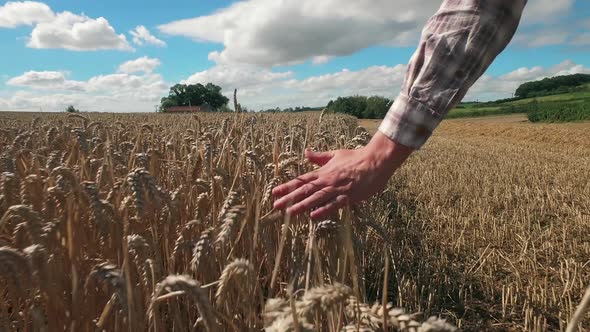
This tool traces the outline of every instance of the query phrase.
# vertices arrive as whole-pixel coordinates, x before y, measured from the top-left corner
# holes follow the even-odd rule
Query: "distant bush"
[[[557,102],[535,103],[534,105],[532,102],[527,111],[528,120],[532,122],[570,122],[590,120],[590,100],[582,103],[575,103],[565,104]]]

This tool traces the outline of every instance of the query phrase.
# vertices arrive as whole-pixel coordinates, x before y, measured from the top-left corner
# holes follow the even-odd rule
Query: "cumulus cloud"
[[[417,44],[421,30],[427,18],[434,14],[440,4],[440,0],[403,0],[399,1],[381,0],[363,0],[353,1],[331,0],[320,1],[314,0],[248,0],[235,3],[209,15],[175,21],[159,26],[161,32],[171,35],[185,36],[199,42],[211,42],[223,44],[223,50],[210,53],[208,58],[218,63],[244,63],[264,66],[287,65],[311,60],[314,64],[320,64],[336,56],[348,55],[367,47],[376,45],[397,46],[411,46]],[[525,33],[520,36],[521,45],[532,47],[551,45],[563,42],[567,37],[562,32],[549,34],[533,32],[541,29],[539,24],[560,20],[573,10],[574,0],[536,0],[529,2],[525,10],[522,24],[525,28]],[[531,27],[533,31],[527,31],[526,27]]]
[[[8,2],[1,6],[0,7],[0,28],[12,28],[23,25],[32,25],[41,22],[49,21],[54,18],[54,14],[50,8],[50,7],[43,3],[30,1],[26,1],[22,2]]]
[[[296,77],[292,71],[278,70],[252,65],[230,65],[218,64],[207,70],[195,73],[182,82],[185,83],[203,83],[214,82],[222,87],[225,94],[230,98],[234,88],[238,89],[238,99],[241,104],[253,109],[264,109],[277,107],[311,106],[321,106],[338,96],[363,95],[380,95],[393,98],[398,94],[406,71],[406,65],[386,66],[373,66],[359,70],[342,69],[336,72],[314,76],[302,79]],[[124,72],[127,63],[139,63],[144,60],[158,60],[144,57],[121,64],[117,73],[94,76],[86,80],[70,80],[67,72],[53,71],[30,71],[8,80],[6,84],[24,89],[8,98],[0,98],[0,110],[37,110],[41,107],[45,110],[61,110],[69,104],[80,105],[82,109],[90,111],[152,111],[161,97],[167,94],[169,84],[159,75],[147,69],[126,69],[130,72]],[[537,66],[520,68],[499,76],[484,74],[469,92],[465,100],[478,100],[483,101],[510,97],[517,87],[524,82],[551,76],[579,73],[590,73],[590,68],[570,61],[565,61],[554,66],[548,67]]]
[[[270,93],[270,89],[280,84],[293,75],[292,71],[276,72],[250,65],[217,65],[207,70],[195,73],[185,80],[183,83],[191,84],[213,82],[222,87],[228,95],[235,88],[240,89],[240,96],[255,97],[264,92]]]
[[[55,19],[37,24],[33,30],[27,46],[31,48],[38,48],[42,49],[53,48],[60,48],[78,51],[87,51],[111,49],[124,50],[132,50],[123,34],[117,34],[114,29],[105,18],[101,17],[94,19],[84,16],[77,15],[70,12],[63,12],[56,15]]]
[[[7,80],[6,85],[23,88],[8,98],[0,98],[0,110],[33,110],[37,111],[41,108],[48,111],[61,111],[68,105],[73,104],[86,111],[133,112],[149,112],[154,110],[154,106],[158,104],[161,97],[167,93],[169,85],[159,74],[146,71],[141,74],[126,73],[122,72],[95,76],[85,80],[69,80],[67,72],[53,71],[29,71],[21,75]]]
[[[485,74],[476,82],[467,95],[463,100],[478,100],[483,101],[511,97],[513,93],[520,84],[528,81],[539,80],[548,77],[563,75],[567,75],[579,73],[590,73],[590,68],[575,63],[568,60],[551,67],[543,67],[539,66],[529,67],[523,67],[499,76],[494,76]]]
[[[313,56],[312,59],[312,63],[315,64],[323,64],[329,62],[333,57],[334,56],[323,55],[319,55],[317,56]]]
[[[0,111],[36,111],[57,112],[65,110],[68,105],[75,105],[75,107],[83,111],[94,112],[151,112],[155,111],[155,105],[158,104],[158,100],[148,98],[102,94],[91,95],[84,93],[50,93],[40,94],[37,92],[24,90],[14,92],[10,97],[4,98],[0,97]]]
[[[133,60],[127,61],[119,66],[117,71],[123,73],[135,73],[139,72],[150,73],[161,64],[160,60],[156,58],[151,58],[144,56]]]
[[[338,0],[287,0],[283,1],[265,0],[249,0],[236,3],[211,15],[177,21],[159,26],[160,31],[167,34],[185,36],[195,40],[222,43],[224,47],[223,51],[210,53],[209,58],[219,63],[245,63],[265,66],[296,63],[309,60],[322,61],[329,57],[347,55],[367,47],[379,44],[396,46],[416,44],[418,35],[426,19],[434,13],[440,4],[439,0],[405,0],[401,1],[377,0],[344,1]]]
[[[151,34],[149,30],[143,25],[138,25],[134,30],[128,31],[133,37],[133,43],[139,46],[148,45],[152,45],[160,47],[165,47],[166,43]]]
[[[572,45],[579,46],[586,46],[590,45],[590,31],[588,31],[579,34],[573,37],[570,42]]]
[[[235,3],[209,15],[171,22],[158,27],[161,32],[171,35],[184,36],[200,42],[211,42],[223,44],[223,50],[209,53],[209,59],[219,63],[243,63],[264,66],[287,65],[308,61],[319,65],[335,56],[349,55],[364,48],[376,45],[397,46],[410,46],[416,44],[425,21],[434,13],[440,4],[438,0],[397,1],[381,0],[372,1],[366,0],[353,1],[331,0],[320,1],[312,0],[248,0]],[[536,0],[529,2],[524,12],[521,32],[517,33],[516,43],[528,47],[536,47],[559,44],[568,39],[566,28],[556,31],[544,31],[540,25],[548,22],[558,22],[573,10],[574,0]]]
[[[526,25],[543,23],[545,24],[549,21],[555,21],[570,13],[574,5],[574,0],[534,0],[528,2],[523,13],[522,24]]]
[[[157,91],[159,92],[167,87],[162,78],[159,74],[147,73],[143,75],[135,75],[127,73],[118,73],[94,76],[86,81],[80,81],[67,79],[66,75],[62,72],[52,71],[28,71],[22,75],[12,78],[7,81],[7,85],[37,89],[60,91],[106,92],[111,91],[115,93],[125,93],[138,91],[139,94],[144,93],[148,94]]]
[[[392,67],[388,66],[373,66],[357,71],[353,71],[345,69],[339,72],[312,77],[301,80],[290,80],[286,82],[285,86],[289,88],[312,93],[316,91],[330,91],[333,96],[358,94],[363,95],[383,95],[393,97],[396,90],[398,90],[402,83],[406,69],[406,65],[397,65]]]
[[[275,71],[257,66],[256,65],[218,65],[190,76],[184,83],[201,83],[214,82],[222,87],[229,98],[235,87],[239,90],[238,96],[241,103],[251,108],[261,109],[278,107],[324,105],[330,100],[342,96],[358,94],[369,95],[377,94],[392,97],[396,95],[402,82],[405,71],[405,65],[390,66],[373,66],[362,70],[354,71],[344,69],[338,72],[301,79],[294,78],[294,73],[289,71]]]
[[[564,45],[570,43],[575,30],[575,26],[571,24],[562,24],[561,22],[565,19],[572,13],[574,6],[574,0],[535,0],[528,2],[524,10],[520,26],[512,42],[514,44],[525,47],[532,48],[556,45]],[[547,28],[549,23],[553,23],[550,28]]]
[[[35,25],[27,42],[27,47],[43,49],[60,48],[78,51],[87,51],[112,49],[119,50],[132,50],[124,34],[117,34],[115,30],[103,16],[95,19],[84,15],[79,15],[66,11],[59,13],[54,13],[49,6],[40,2],[26,1],[22,2],[9,2],[0,7],[0,27],[13,28],[22,25]]]
[[[7,84],[17,86],[27,86],[44,87],[49,86],[60,85],[65,82],[65,76],[63,72],[51,71],[28,71],[22,75],[12,78],[7,81]]]
[[[61,90],[80,91],[84,90],[83,83],[78,81],[69,80],[66,78],[67,74],[66,72],[58,71],[28,71],[22,75],[8,79],[6,83],[8,85],[20,87],[25,87],[46,90]]]
[[[215,82],[221,86],[229,98],[234,88],[238,88],[238,98],[241,104],[254,109],[264,109],[277,107],[311,106],[319,106],[326,105],[328,101],[339,96],[362,95],[378,95],[393,98],[398,94],[404,78],[406,65],[400,65],[393,66],[373,66],[360,70],[354,70],[343,69],[337,72],[309,77],[304,79],[297,79],[293,72],[283,71],[276,71],[266,68],[250,65],[237,65],[233,66],[219,65],[190,76],[184,83],[200,83]],[[565,61],[554,66],[548,67],[537,66],[520,68],[502,75],[496,76],[487,74],[483,75],[471,89],[465,100],[477,100],[484,101],[510,97],[519,85],[527,81],[541,79],[545,77],[578,73],[590,73],[590,68],[569,61]]]
[[[565,44],[569,37],[571,33],[566,30],[560,29],[541,29],[528,32],[519,33],[514,37],[513,42],[514,43],[521,46],[532,47],[540,47],[547,46]]]

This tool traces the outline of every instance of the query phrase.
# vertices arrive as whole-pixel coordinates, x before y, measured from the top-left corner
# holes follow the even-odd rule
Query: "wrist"
[[[405,161],[414,150],[414,149],[398,143],[379,131],[377,131],[366,147],[367,151],[378,163],[388,165],[397,168]]]

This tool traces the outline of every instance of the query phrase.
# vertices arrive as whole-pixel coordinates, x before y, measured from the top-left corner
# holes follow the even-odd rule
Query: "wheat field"
[[[0,331],[456,331],[532,331],[565,330],[590,279],[590,163],[585,126],[546,127],[446,121],[430,142],[395,174],[387,190],[368,202],[345,209],[325,221],[312,221],[307,216],[290,217],[272,209],[271,188],[315,167],[302,158],[304,148],[319,150],[361,147],[369,141],[371,130],[358,127],[356,118],[311,112],[303,114],[32,114],[2,113],[0,121]],[[588,317],[577,326],[589,329]]]

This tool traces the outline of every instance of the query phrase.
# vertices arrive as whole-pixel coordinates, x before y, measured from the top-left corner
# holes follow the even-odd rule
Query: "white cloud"
[[[157,99],[144,98],[133,96],[110,95],[106,94],[100,95],[91,95],[84,93],[52,93],[40,94],[37,92],[25,90],[14,92],[11,97],[5,98],[0,98],[0,111],[34,111],[57,112],[65,110],[68,105],[73,105],[77,108],[83,111],[94,112],[151,112],[155,111],[155,107],[158,103]]]
[[[19,76],[11,78],[6,82],[7,85],[24,88],[7,98],[0,98],[0,110],[31,110],[38,111],[40,108],[47,111],[61,111],[68,105],[73,104],[85,111],[134,112],[149,112],[154,110],[154,105],[158,104],[161,97],[167,94],[169,85],[160,75],[145,71],[142,75],[127,73],[116,73],[91,77],[87,80],[70,80],[66,72],[54,71],[30,71]]]
[[[346,69],[333,73],[315,76],[298,80],[292,72],[276,71],[251,65],[217,65],[208,70],[196,73],[183,83],[201,83],[214,82],[222,87],[226,96],[231,97],[234,88],[238,88],[238,99],[240,103],[254,109],[262,109],[278,107],[313,106],[323,106],[330,100],[339,96],[362,95],[380,95],[390,98],[397,96],[405,74],[406,66],[401,64],[394,66],[373,66],[360,70],[354,71]],[[465,100],[477,100],[484,101],[510,97],[519,85],[527,81],[536,80],[552,76],[579,73],[590,73],[590,68],[569,61],[565,61],[554,66],[548,67],[537,66],[520,68],[505,74],[497,76],[486,74],[471,88]]]
[[[127,61],[119,66],[117,71],[121,73],[135,73],[139,72],[150,73],[161,64],[160,60],[155,58],[151,58],[144,56],[133,60]]]
[[[256,97],[258,94],[273,88],[280,84],[293,75],[291,71],[281,72],[276,72],[250,65],[218,65],[204,71],[195,73],[182,83],[194,84],[198,83],[205,84],[209,82],[213,82],[222,87],[225,92],[229,94],[233,89],[238,88],[242,96]]]
[[[151,34],[149,30],[143,25],[138,25],[134,30],[128,31],[133,37],[133,43],[139,46],[143,46],[144,44],[153,45],[160,47],[165,47],[166,43]]]
[[[14,77],[7,81],[7,85],[37,89],[59,91],[107,92],[111,91],[114,93],[125,93],[134,92],[137,90],[148,95],[152,92],[159,92],[167,87],[159,74],[147,73],[143,75],[135,75],[127,73],[118,73],[94,76],[86,81],[69,80],[63,72],[51,71],[29,71],[20,76]]]
[[[84,90],[83,82],[68,80],[66,77],[67,73],[60,71],[28,71],[22,75],[8,79],[6,83],[8,85],[22,87],[26,87],[45,90],[59,90],[80,91]]]
[[[357,94],[362,95],[384,95],[390,97],[394,97],[402,83],[406,69],[406,65],[397,65],[392,67],[386,66],[373,66],[357,71],[352,71],[345,69],[339,72],[312,77],[302,80],[289,80],[285,85],[286,87],[310,93],[330,91],[331,95],[335,97],[340,96]]]
[[[315,64],[323,64],[328,62],[335,57],[331,56],[325,55],[319,55],[317,56],[313,56],[312,59],[312,63]]]
[[[118,35],[105,17],[91,18],[85,15],[79,15],[66,11],[55,14],[47,4],[39,2],[25,1],[23,2],[9,2],[0,7],[0,27],[11,28],[21,25],[35,25],[26,45],[31,48],[46,49],[59,48],[78,51],[111,50],[133,50],[123,33]]]
[[[328,0],[323,1],[311,0],[245,0],[233,4],[209,15],[175,21],[159,26],[161,32],[171,35],[185,36],[200,42],[211,42],[223,44],[223,50],[210,53],[208,58],[218,63],[243,63],[264,66],[287,65],[308,61],[319,65],[332,57],[352,54],[364,48],[376,45],[397,46],[409,46],[417,44],[420,32],[427,18],[434,14],[441,0],[402,0],[398,1],[382,0],[360,0],[356,1]],[[542,28],[544,24],[561,22],[574,9],[574,0],[530,0],[524,12],[521,31],[517,34],[516,43],[529,47],[563,44],[570,38],[571,27],[558,30]]]
[[[87,51],[111,49],[124,50],[132,50],[123,34],[116,34],[114,29],[105,18],[101,17],[94,19],[84,16],[77,15],[66,11],[56,15],[55,19],[47,22],[43,22],[36,25],[31,34],[31,38],[27,44],[28,47],[44,49],[53,48],[60,48],[78,51]]]
[[[478,99],[481,101],[498,99],[511,97],[513,93],[519,85],[525,82],[542,79],[548,77],[563,75],[567,75],[579,73],[590,73],[590,68],[572,62],[567,60],[554,66],[546,68],[539,66],[519,68],[504,75],[496,76],[485,74],[476,82],[467,95],[463,100],[474,100]]]
[[[523,46],[530,47],[539,47],[564,44],[568,39],[570,32],[557,28],[552,29],[539,29],[528,32],[523,32],[516,35],[513,40],[513,43]]]
[[[318,106],[325,105],[329,100],[342,96],[358,94],[369,95],[383,95],[391,98],[395,96],[401,85],[405,71],[405,65],[398,65],[393,67],[383,66],[374,66],[358,71],[344,69],[339,72],[311,77],[304,79],[296,79],[291,71],[278,72],[252,65],[225,65],[221,64],[213,67],[208,70],[196,73],[188,78],[184,83],[201,83],[214,82],[222,87],[227,96],[231,97],[234,88],[238,89],[238,99],[242,104],[254,109],[296,106]]]
[[[522,23],[526,25],[533,24],[545,24],[549,21],[555,21],[570,13],[574,5],[574,0],[529,0],[524,10],[523,14]]]
[[[564,45],[568,43],[575,28],[572,24],[562,23],[573,11],[575,0],[529,0],[525,7],[520,25],[512,41],[512,44],[532,48],[556,45]]]
[[[214,52],[208,57],[219,63],[246,63],[266,66],[282,64],[291,64],[314,59],[328,59],[325,57],[347,55],[367,47],[380,44],[389,45],[409,45],[417,44],[419,32],[427,18],[434,14],[440,4],[439,0],[405,0],[401,1],[375,0],[344,1],[338,0],[286,0],[282,1],[268,0],[249,0],[236,3],[211,15],[177,21],[159,26],[160,31],[167,34],[185,36],[195,40],[222,43],[225,48],[220,52]]]
[[[119,73],[119,74],[100,75],[91,78],[85,82],[86,91],[91,92],[109,92],[115,95],[133,95],[137,97],[145,97],[151,100],[159,100],[159,97],[162,97],[162,93],[168,89],[168,85],[163,81],[162,77],[158,74],[135,75]]]
[[[588,31],[579,34],[572,38],[573,39],[569,42],[573,45],[578,46],[586,46],[590,45],[590,31]]]
[[[13,28],[22,25],[32,25],[41,22],[49,21],[54,18],[54,14],[50,8],[50,7],[43,3],[30,1],[26,1],[22,2],[8,2],[1,6],[0,7],[0,28]]]
[[[7,84],[17,86],[29,86],[42,87],[56,85],[62,85],[65,81],[65,76],[63,72],[51,71],[28,71],[22,75],[17,77],[12,78],[7,81]]]

